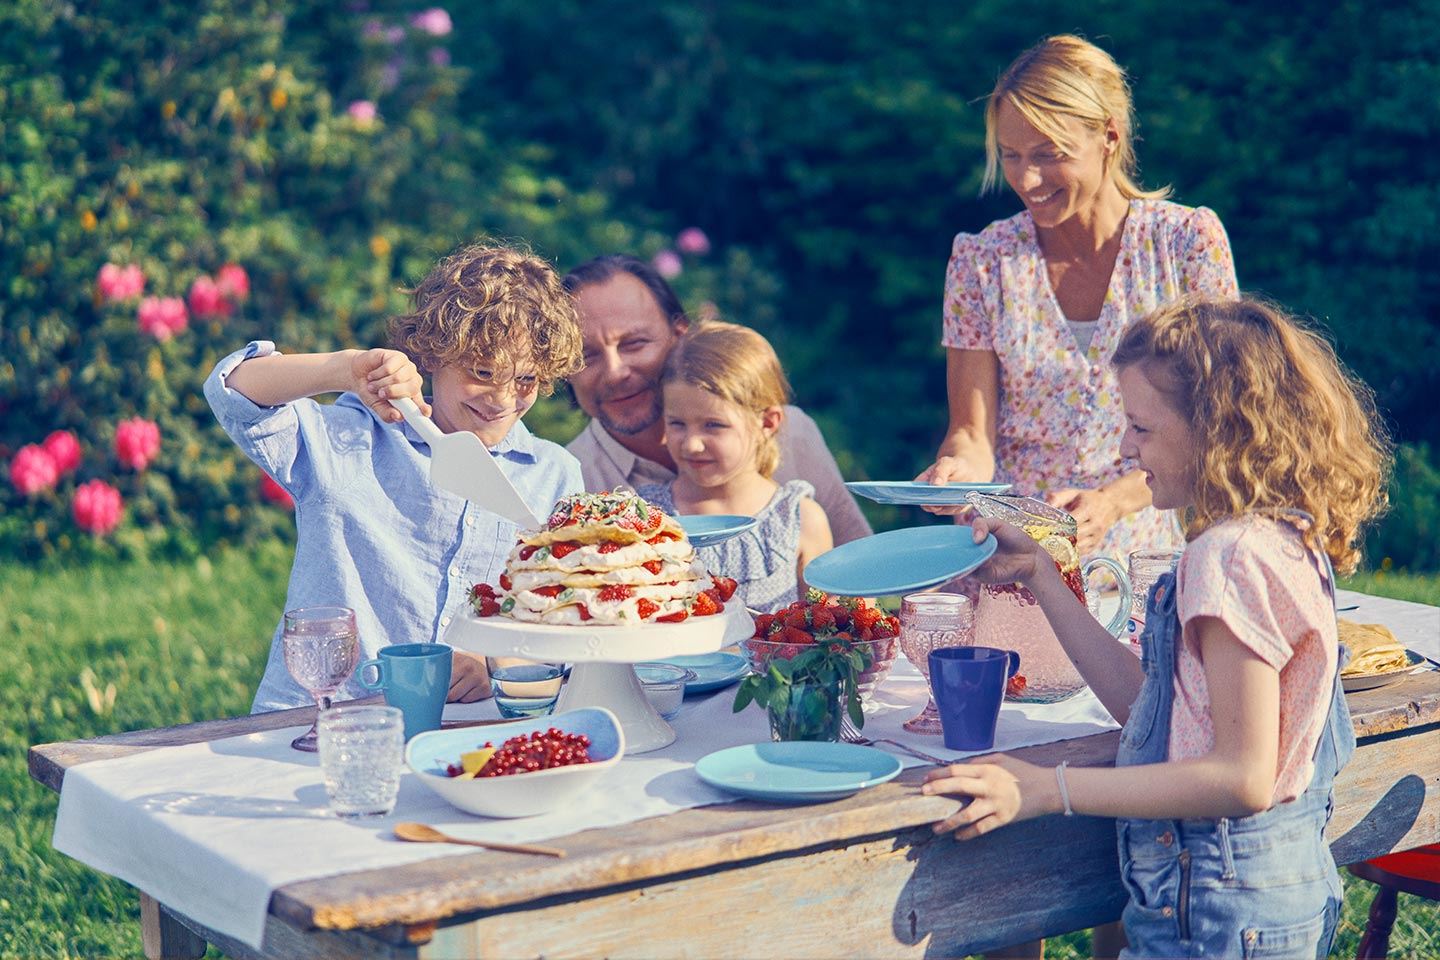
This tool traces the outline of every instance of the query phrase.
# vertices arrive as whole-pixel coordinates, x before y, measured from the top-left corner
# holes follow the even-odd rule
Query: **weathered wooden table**
[[[928,826],[954,808],[953,801],[918,794],[924,768],[912,768],[890,783],[833,803],[792,807],[744,802],[700,808],[551,841],[570,852],[564,860],[485,852],[435,859],[399,868],[339,875],[283,886],[272,897],[263,953],[205,928],[141,894],[144,941],[147,956],[199,957],[208,940],[233,957],[714,957],[957,956],[1118,919],[1125,897],[1118,877],[1112,820],[1042,817],[963,843],[933,836]],[[1339,864],[1440,840],[1440,672],[1426,672],[1349,698],[1360,746],[1338,780],[1330,840]],[[302,710],[32,747],[28,758],[32,777],[59,792],[72,765],[170,745],[205,741],[308,722]],[[1014,751],[1031,762],[1102,766],[1113,762],[1118,732]]]

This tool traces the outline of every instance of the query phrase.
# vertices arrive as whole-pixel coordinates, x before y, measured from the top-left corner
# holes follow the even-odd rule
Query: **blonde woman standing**
[[[1077,517],[1081,554],[1106,553],[1123,559],[1130,551],[1181,545],[1175,519],[1154,509],[1143,476],[1119,455],[1125,423],[1110,357],[1130,323],[1184,294],[1234,299],[1238,283],[1225,230],[1213,211],[1168,202],[1168,190],[1146,190],[1137,184],[1133,110],[1125,73],[1105,51],[1076,36],[1055,36],[1022,53],[1000,76],[986,105],[987,190],[1002,177],[1025,206],[1021,213],[955,239],[945,278],[943,343],[946,348],[949,426],[934,463],[917,478],[933,482],[1002,480],[1015,483],[1015,492],[1041,497]]]

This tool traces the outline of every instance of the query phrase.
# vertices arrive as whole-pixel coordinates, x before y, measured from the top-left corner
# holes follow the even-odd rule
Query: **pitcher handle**
[[[1127,572],[1121,564],[1109,557],[1099,556],[1091,559],[1082,566],[1082,579],[1087,578],[1091,570],[1098,565],[1106,567],[1113,575],[1119,584],[1121,593],[1120,602],[1114,615],[1106,628],[1117,639],[1121,636],[1130,614],[1132,598],[1132,588]]]

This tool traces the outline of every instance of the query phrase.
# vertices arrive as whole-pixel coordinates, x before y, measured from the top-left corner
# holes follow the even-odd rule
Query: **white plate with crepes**
[[[753,635],[754,621],[738,599],[726,603],[723,612],[705,617],[692,617],[679,623],[649,623],[634,625],[543,624],[519,621],[503,615],[480,617],[469,611],[452,619],[444,640],[460,650],[496,657],[517,657],[544,661],[633,663],[673,656],[707,653]]]
[[[1425,664],[1425,658],[1413,651],[1406,649],[1405,654],[1407,661],[1405,665],[1396,669],[1375,673],[1351,675],[1341,674],[1342,689],[1347,693],[1373,689],[1394,683],[1415,671],[1419,667]]]

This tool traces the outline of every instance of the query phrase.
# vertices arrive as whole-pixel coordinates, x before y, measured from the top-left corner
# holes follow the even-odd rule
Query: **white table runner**
[[[401,820],[422,821],[463,838],[533,842],[736,799],[704,784],[693,774],[693,762],[710,751],[769,738],[764,712],[755,706],[732,715],[733,687],[704,698],[687,701],[673,723],[680,737],[669,748],[624,759],[568,810],[521,820],[486,820],[456,811],[407,773],[402,778],[398,805],[391,817],[363,822],[343,822],[329,815],[317,759],[288,747],[300,727],[148,752],[75,766],[66,772],[53,839],[55,849],[127,882],[196,921],[259,948],[272,890],[301,880],[476,852],[474,848],[402,843],[391,838],[390,825]],[[997,751],[1095,734],[1116,726],[1089,690],[1064,703],[1045,705],[1006,705],[1000,714]],[[901,657],[876,696],[880,711],[867,719],[866,735],[895,738],[942,757],[962,757],[944,750],[939,738],[910,735],[900,726],[926,702],[925,684],[916,671]],[[1387,624],[1407,647],[1440,657],[1440,609],[1342,592],[1340,605],[1360,604],[1344,617]],[[496,717],[493,701],[447,708],[447,720]],[[920,762],[900,754],[907,766]],[[477,728],[477,744],[487,733]]]

